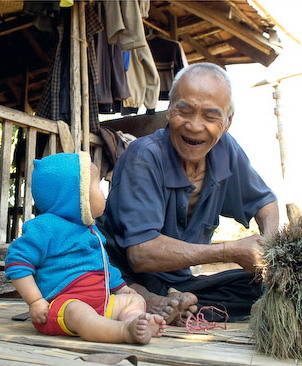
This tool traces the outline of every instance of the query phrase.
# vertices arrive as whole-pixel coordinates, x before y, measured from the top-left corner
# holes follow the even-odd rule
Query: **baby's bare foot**
[[[156,315],[152,315],[148,313],[141,313],[138,317],[127,323],[127,327],[126,342],[129,343],[136,343],[145,344],[149,343],[152,337],[160,337],[164,330],[165,324],[163,317]]]
[[[162,316],[157,314],[148,314],[148,313],[146,314],[148,317],[151,316],[150,321],[149,323],[152,330],[152,337],[160,337],[164,331],[166,326],[166,322]]]

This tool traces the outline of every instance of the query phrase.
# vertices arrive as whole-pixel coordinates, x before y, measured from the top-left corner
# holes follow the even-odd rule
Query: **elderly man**
[[[233,320],[245,318],[250,312],[250,308],[261,293],[261,286],[255,280],[255,273],[261,262],[261,248],[263,237],[278,229],[279,216],[276,197],[251,166],[247,157],[236,141],[227,133],[233,117],[233,106],[231,86],[227,73],[219,66],[209,63],[201,63],[186,67],[178,73],[170,92],[170,102],[167,114],[168,128],[138,139],[130,144],[115,166],[111,190],[107,201],[106,220],[114,234],[117,247],[114,255],[116,260],[132,280],[152,292],[165,297],[173,291],[194,293],[198,299],[198,306],[212,306],[225,310]],[[248,228],[250,219],[254,217],[258,225],[260,234],[234,241],[228,241],[215,245],[208,245],[219,222],[219,215],[231,217]],[[209,276],[193,276],[189,266],[216,262],[238,263],[243,269],[230,270]]]

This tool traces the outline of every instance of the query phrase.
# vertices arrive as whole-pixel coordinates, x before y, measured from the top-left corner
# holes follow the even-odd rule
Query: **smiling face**
[[[167,117],[169,121],[171,141],[174,147],[184,163],[204,164],[206,155],[219,140],[223,133],[227,131],[231,123],[230,108],[231,105],[229,88],[225,82],[209,74],[203,73],[191,72],[183,76],[179,81],[177,88],[177,96],[169,107]]]
[[[100,187],[100,182],[99,173],[98,169],[95,164],[91,163],[91,172],[90,193],[90,201],[91,215],[94,219],[102,215],[104,211],[105,207],[105,198],[103,193]]]

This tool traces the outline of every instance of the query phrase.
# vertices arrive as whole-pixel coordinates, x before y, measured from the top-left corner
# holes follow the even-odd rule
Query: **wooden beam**
[[[203,20],[190,24],[184,26],[178,27],[177,31],[179,36],[183,35],[181,34],[199,33],[205,28],[211,27],[211,23],[210,23],[206,21]]]
[[[215,35],[222,32],[223,31],[219,28],[216,28],[204,33],[196,34],[194,37],[195,40],[197,40],[205,38],[210,36]]]
[[[173,40],[177,41],[178,39],[178,31],[177,27],[178,25],[177,16],[173,14],[171,14],[170,19],[170,38]]]
[[[46,52],[42,49],[40,45],[29,29],[22,29],[22,33],[32,48],[36,55],[42,62],[46,63],[46,64],[50,62],[50,59]]]
[[[50,69],[50,67],[44,67],[40,68],[32,70],[29,71],[29,77],[30,79],[34,78],[38,75],[44,73],[48,73]],[[22,82],[23,78],[23,74],[20,73],[13,76],[1,79],[1,83],[5,83],[9,81],[10,80],[14,80],[17,82]]]
[[[8,86],[10,90],[16,99],[19,105],[21,102],[21,88],[17,86],[13,78],[11,78],[7,83]]]
[[[268,55],[272,52],[272,45],[270,45],[267,39],[260,34],[250,31],[233,20],[225,18],[221,13],[210,8],[203,2],[189,1],[185,1],[167,0],[172,4],[176,6],[180,7],[193,14],[201,18],[206,20],[230,33],[236,37],[249,44],[253,47],[264,53]]]
[[[152,4],[150,1],[151,5],[149,13],[149,20],[151,19],[155,19],[166,26],[168,26],[169,22],[169,20],[166,14],[161,10]]]
[[[14,32],[28,28],[34,25],[33,24],[32,22],[26,22],[25,24],[21,24],[17,26],[11,28],[0,30],[0,36],[2,36],[10,34]]]
[[[252,63],[253,62],[251,58],[247,56],[232,56],[230,57],[223,57],[222,56],[221,61],[222,59],[225,65],[238,64]]]
[[[24,73],[23,94],[23,106],[24,106],[23,110],[27,113],[33,115],[34,115],[34,112],[29,103],[28,95],[29,85],[29,73],[27,68]]]
[[[207,49],[207,48],[203,46],[198,42],[192,38],[192,37],[187,34],[183,34],[181,37],[184,41],[190,44],[195,50],[203,55],[207,60],[216,64],[224,68],[225,68],[224,64],[217,58],[210,53]]]
[[[170,33],[167,31],[159,27],[153,23],[149,20],[147,19],[143,19],[143,23],[144,23],[154,29],[166,36],[169,37],[170,37]]]
[[[233,37],[228,40],[228,43],[240,52],[246,56],[249,56],[253,61],[254,62],[258,62],[267,67],[268,66],[274,61],[277,56],[277,54],[273,51],[269,54],[265,54],[261,52],[245,42],[241,41],[243,40]]]
[[[225,42],[218,44],[208,47],[207,49],[210,54],[215,56],[216,55],[228,52],[232,52],[234,51],[234,47],[233,47],[229,44]]]

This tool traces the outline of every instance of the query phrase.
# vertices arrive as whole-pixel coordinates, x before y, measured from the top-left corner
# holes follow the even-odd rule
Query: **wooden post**
[[[12,123],[4,121],[2,124],[2,141],[1,146],[0,169],[0,224],[0,243],[6,243],[6,235],[8,212],[9,191],[10,183],[10,177],[11,155],[11,149],[12,145],[11,143],[12,137],[13,127]]]
[[[172,14],[170,18],[170,33],[171,39],[177,41],[178,39],[177,30],[178,24],[178,20],[176,15]]]
[[[89,91],[88,68],[87,51],[86,30],[85,7],[86,3],[82,0],[79,4],[79,17],[80,39],[81,39],[80,44],[80,59],[81,65],[82,99],[82,123],[83,137],[82,150],[89,152],[89,134],[90,130],[89,119]]]
[[[32,179],[33,161],[35,157],[36,139],[37,130],[35,128],[29,127],[27,131],[26,143],[25,164],[25,186],[23,212],[23,216],[24,222],[32,218],[32,209],[33,201],[32,203],[31,185]]]
[[[74,140],[75,148],[75,152],[79,152],[81,149],[81,87],[80,66],[79,23],[79,5],[76,1],[71,9],[71,40],[70,63],[70,99],[71,121],[71,133]]]

